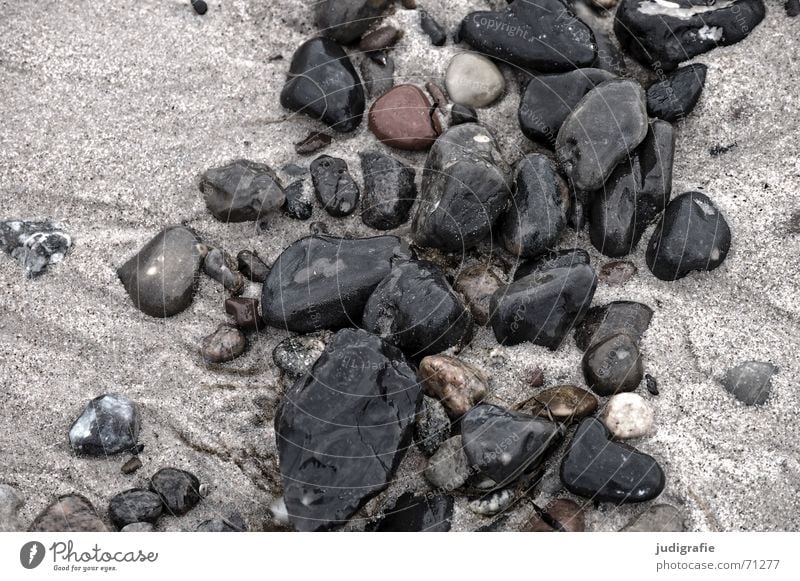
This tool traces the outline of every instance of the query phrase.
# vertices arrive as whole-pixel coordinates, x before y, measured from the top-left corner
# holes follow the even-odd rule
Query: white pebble
[[[445,85],[452,102],[471,107],[484,107],[490,105],[502,95],[505,87],[504,77],[496,65],[486,57],[471,53],[462,53],[455,56],[451,61],[448,67],[445,78]]]
[[[603,422],[613,437],[620,440],[641,437],[649,433],[653,427],[654,415],[650,406],[642,397],[634,393],[620,393],[610,398],[603,412]]]

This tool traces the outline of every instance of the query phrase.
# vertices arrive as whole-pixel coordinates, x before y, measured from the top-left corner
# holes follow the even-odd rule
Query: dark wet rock
[[[414,532],[418,531],[433,532],[446,532],[450,530],[454,501],[452,497],[440,494],[427,494],[417,496],[410,492],[404,492],[395,502],[391,508],[385,508],[379,520],[367,526],[367,531],[376,532]]]
[[[391,147],[412,151],[429,149],[441,132],[442,128],[437,116],[433,115],[433,106],[429,98],[419,87],[409,84],[403,84],[392,88],[376,100],[369,111],[369,127],[378,140]]]
[[[687,530],[685,515],[679,510],[671,505],[661,504],[651,506],[622,529],[622,532],[659,532],[663,533],[672,532],[683,532]]]
[[[244,519],[240,513],[234,512],[225,518],[221,517],[216,517],[202,522],[194,529],[198,532],[248,532],[249,529]]]
[[[311,164],[310,169],[317,199],[323,207],[331,216],[340,217],[349,215],[357,208],[360,196],[360,191],[358,185],[350,174],[346,162],[340,158],[323,155],[314,160]]]
[[[590,66],[597,56],[592,31],[560,0],[543,0],[535,3],[520,1],[512,2],[507,9],[496,12],[481,11],[468,14],[462,22],[459,34],[460,38],[479,52],[504,62],[534,71],[555,72]]]
[[[144,533],[154,532],[154,528],[153,524],[146,522],[138,522],[126,525],[120,529],[120,532],[146,532]]]
[[[594,392],[602,396],[608,396],[622,392],[630,392],[637,388],[643,377],[643,363],[636,342],[628,334],[617,334],[594,344],[585,353],[583,359],[583,371],[587,383]]]
[[[585,532],[585,513],[581,506],[569,499],[559,498],[548,503],[541,512],[536,512],[522,528],[523,532]]]
[[[419,365],[418,375],[422,386],[427,394],[442,401],[449,415],[453,418],[459,418],[465,414],[485,397],[488,389],[488,376],[483,370],[454,357],[443,355],[432,355],[422,359]]]
[[[238,253],[237,258],[237,265],[239,270],[245,277],[254,282],[263,283],[269,273],[269,268],[258,255],[255,251],[243,250]]]
[[[645,374],[646,387],[648,392],[652,395],[659,395],[658,381],[650,374]]]
[[[521,130],[529,139],[553,147],[560,128],[564,121],[587,93],[598,85],[614,78],[613,74],[603,70],[592,68],[585,68],[565,73],[549,75],[539,75],[531,76],[526,85],[518,110],[518,119]]]
[[[557,348],[570,330],[582,320],[591,303],[597,284],[597,276],[590,266],[583,264],[535,272],[499,289],[491,300],[491,324],[496,338],[501,344],[512,345],[527,341],[553,349]]]
[[[301,141],[295,144],[295,152],[301,155],[306,155],[314,153],[330,145],[332,141],[332,137],[326,133],[320,132],[311,132],[308,136]]]
[[[259,300],[254,298],[246,298],[239,297],[235,298],[229,298],[225,300],[225,312],[233,317],[236,325],[239,329],[249,331],[258,329],[263,326],[258,310]]]
[[[601,342],[616,334],[625,334],[631,337],[634,343],[638,344],[649,325],[653,315],[652,309],[644,304],[631,301],[616,301],[605,305],[592,307],[576,330],[575,335],[576,345],[585,352],[590,346]]]
[[[469,307],[475,322],[480,325],[485,326],[489,323],[491,296],[504,284],[499,275],[492,267],[484,264],[476,264],[460,271],[454,285],[455,290],[461,294]]]
[[[566,224],[566,212],[569,202],[569,193],[566,184],[559,174],[555,165],[547,156],[533,153],[524,157],[515,167],[516,175],[512,201],[500,224],[500,231],[505,248],[514,255],[529,258],[543,254],[556,245]]]
[[[430,38],[431,42],[434,46],[443,46],[446,42],[447,36],[441,25],[425,10],[420,10],[420,25],[424,33]]]
[[[193,474],[185,470],[169,467],[158,470],[152,477],[150,481],[150,487],[161,499],[167,511],[174,515],[180,516],[192,509],[201,499],[199,479]]]
[[[618,165],[600,191],[596,192],[592,203],[589,229],[590,239],[595,248],[607,256],[621,257],[631,253],[637,246],[645,230],[665,208],[670,198],[672,186],[672,171],[675,146],[675,133],[671,123],[655,119],[651,124],[646,138],[630,157]]]
[[[430,459],[424,471],[424,476],[436,489],[444,491],[453,491],[463,486],[468,480],[471,474],[471,470],[464,450],[462,437],[458,435],[444,441]]]
[[[657,70],[672,70],[680,63],[719,46],[731,45],[744,39],[765,16],[765,7],[762,0],[737,0],[710,3],[705,0],[676,0],[669,2],[658,2],[654,0],[622,0],[616,13],[615,32],[623,48],[641,63]]]
[[[138,456],[132,456],[129,460],[125,462],[121,468],[121,472],[126,475],[129,475],[134,473],[142,467],[142,463]]]
[[[693,110],[699,99],[704,86],[707,69],[706,65],[698,63],[680,68],[669,74],[665,79],[653,83],[647,90],[646,96],[648,113],[652,116],[668,121],[674,121],[681,120]]]
[[[513,489],[503,489],[490,492],[476,499],[472,500],[468,503],[468,508],[474,513],[483,516],[493,516],[507,510],[513,503],[516,497]]]
[[[592,14],[587,14],[585,10],[580,16],[583,21],[590,27],[594,36],[597,49],[597,56],[591,66],[598,69],[604,70],[619,76],[627,76],[627,67],[623,53],[612,35],[606,32],[602,24],[603,19],[597,17]]]
[[[306,189],[313,190],[307,186],[307,182],[303,180],[298,180],[289,185],[285,191],[286,195],[285,214],[291,218],[299,220],[307,220],[313,215],[313,206],[312,195],[306,195]]]
[[[191,0],[191,4],[193,8],[198,15],[206,15],[208,8],[207,3],[203,0]]]
[[[413,435],[414,441],[418,449],[425,455],[430,457],[438,450],[442,443],[450,437],[451,429],[451,424],[444,407],[438,400],[430,397],[423,397],[421,407],[416,419]]]
[[[363,79],[364,86],[370,99],[380,97],[391,89],[394,85],[394,75],[395,67],[393,59],[387,56],[383,65],[376,63],[373,59],[367,58],[363,59],[360,66],[361,75]]]
[[[148,490],[137,488],[133,488],[119,493],[111,498],[108,511],[110,519],[117,529],[121,529],[129,524],[142,522],[155,523],[162,513],[162,502],[158,495]]]
[[[218,248],[210,248],[203,263],[203,271],[210,277],[223,285],[225,289],[236,295],[241,293],[244,287],[245,281],[244,277],[237,269],[237,261],[225,251]]]
[[[23,530],[23,526],[18,513],[24,504],[24,500],[17,490],[11,486],[6,484],[0,484],[0,532],[15,532]]]
[[[370,53],[390,48],[396,44],[396,42],[403,36],[403,32],[392,26],[383,26],[368,33],[362,37],[358,45],[358,50],[364,53]]]
[[[244,159],[239,159],[220,167],[209,169],[202,175],[199,187],[204,196],[207,207],[214,217],[223,222],[233,222],[256,221],[282,206],[285,200],[284,190],[276,173],[267,165]]]
[[[455,55],[449,63],[445,76],[445,84],[449,97],[453,102],[472,107],[487,107],[493,103],[502,96],[505,89],[505,80],[499,68],[489,59],[479,54],[467,52],[462,52]]]
[[[276,415],[275,427],[286,506],[291,523],[300,531],[325,530],[341,526],[370,499],[388,485],[411,440],[412,430],[421,395],[414,373],[399,350],[365,331],[346,329],[338,332],[308,374],[299,380],[288,391]]]
[[[661,493],[665,485],[665,474],[654,458],[628,445],[611,441],[608,432],[601,422],[594,418],[586,418],[580,424],[571,442],[562,462],[560,472],[561,480],[571,493],[601,502],[607,501],[619,504],[651,500]]]
[[[411,208],[417,195],[415,183],[415,170],[394,158],[376,151],[360,153],[361,165],[364,182],[364,193],[361,200],[362,208],[362,220],[366,225],[379,230],[387,230],[396,228],[408,221]]]
[[[94,456],[103,456],[129,451],[136,447],[140,426],[139,416],[135,403],[125,396],[114,394],[105,394],[91,400],[71,426],[69,433],[70,446],[78,454]]]
[[[482,126],[470,123],[452,127],[436,140],[426,160],[418,209],[413,222],[414,237],[417,244],[456,252],[473,247],[489,235],[495,222],[506,208],[511,192],[510,169],[503,159],[493,136]]]
[[[26,275],[31,278],[38,276],[44,273],[49,265],[58,263],[62,261],[72,244],[72,239],[64,230],[62,224],[43,221],[6,220],[0,222],[0,248],[16,260],[24,268]]]
[[[638,82],[626,79],[614,79],[601,84],[587,93],[562,123],[556,139],[555,150],[560,165],[575,190],[586,192],[599,189],[609,177],[617,165],[645,139],[648,129],[648,121],[645,103],[645,94]]]
[[[468,123],[477,123],[479,122],[477,111],[471,107],[458,104],[454,104],[451,110],[450,125],[453,126]]]
[[[183,311],[191,304],[197,283],[198,272],[207,249],[192,230],[181,226],[167,228],[157,235],[117,270],[117,274],[136,307],[146,314],[155,317],[167,317],[175,315]]]
[[[577,421],[594,413],[598,406],[598,400],[592,393],[573,385],[558,385],[541,390],[533,396],[528,404],[531,413],[538,416],[553,419],[562,422]]]
[[[623,285],[639,272],[637,268],[631,261],[612,261],[602,265],[599,271],[599,281],[610,286],[619,286]]]
[[[539,418],[511,411],[490,404],[480,404],[468,412],[462,420],[461,425],[464,448],[469,464],[496,483],[499,488],[514,481],[524,474],[532,471],[542,464],[563,437],[564,429],[558,424]]]
[[[359,239],[346,239],[327,236],[310,236],[294,242],[276,260],[262,290],[262,316],[268,325],[302,333],[322,329],[358,325],[361,321],[364,307],[375,288],[391,271],[393,264],[412,257],[406,244],[393,235]]]
[[[272,353],[273,362],[294,381],[309,371],[311,367],[324,350],[327,343],[330,339],[330,332],[324,331],[316,333],[286,338],[275,347]]]
[[[59,497],[39,514],[33,521],[28,530],[32,532],[108,532],[107,528],[88,499],[80,495],[74,494],[70,494]]]
[[[514,274],[514,282],[535,272],[543,272],[557,268],[571,267],[579,264],[590,265],[590,256],[586,251],[576,248],[565,249],[549,252],[539,257],[522,262],[517,268]]]
[[[728,370],[722,381],[723,387],[740,401],[748,405],[764,405],[770,395],[772,375],[777,372],[778,368],[768,362],[752,361],[747,361]]]
[[[314,5],[315,24],[320,30],[322,34],[344,44],[350,43],[356,40],[378,20],[389,3],[389,0],[322,0]]]
[[[365,99],[364,90],[357,72],[345,51],[337,44],[328,38],[314,38],[303,43],[294,54],[289,72],[289,77],[282,91],[280,99],[282,107],[319,119],[335,130],[341,132],[351,132],[360,124],[365,108]],[[335,5],[337,0],[319,3],[318,6]]]
[[[715,269],[725,260],[731,245],[731,232],[726,220],[720,211],[706,195],[699,192],[689,192],[680,195],[670,202],[655,229],[648,245],[646,256],[646,262],[652,273],[661,280],[676,280],[684,277],[692,271],[709,271]]]
[[[247,342],[245,335],[240,330],[233,326],[226,324],[221,324],[214,333],[204,338],[201,345],[200,353],[204,361],[208,363],[221,363],[229,361],[241,355],[246,350]]]

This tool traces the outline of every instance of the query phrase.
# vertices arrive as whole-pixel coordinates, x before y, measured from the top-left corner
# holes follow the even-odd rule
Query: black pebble
[[[478,123],[478,115],[475,109],[461,104],[454,104],[451,111],[451,126],[467,123]]]
[[[341,217],[349,215],[357,208],[360,196],[360,189],[350,174],[346,162],[340,158],[323,155],[313,161],[310,168],[315,190],[316,197],[330,216]]]
[[[203,0],[191,0],[191,4],[197,14],[202,15],[206,15],[208,8],[207,3]]]
[[[304,181],[298,180],[289,185],[285,190],[286,198],[285,212],[291,218],[299,220],[307,220],[312,216],[313,210],[313,205],[311,201],[307,199],[304,194],[306,186]]]
[[[435,46],[443,46],[446,42],[446,33],[438,22],[425,10],[420,10],[420,22],[422,30],[430,37],[431,43]]]
[[[332,141],[332,137],[326,133],[320,132],[313,132],[301,141],[295,144],[295,150],[297,154],[304,155],[311,154],[328,146]]]
[[[384,509],[382,519],[367,525],[367,531],[374,532],[446,532],[450,530],[453,513],[454,498],[440,494],[432,495],[428,494],[417,496],[410,492],[405,492],[400,496],[392,507]]]
[[[115,526],[119,529],[131,523],[144,522],[155,523],[162,513],[162,502],[158,495],[147,490],[134,488],[122,492],[114,496],[109,502],[109,516]]]
[[[247,250],[241,250],[237,256],[237,261],[239,270],[245,277],[254,282],[263,283],[270,270],[268,266],[261,260],[257,253]]]
[[[669,121],[681,120],[695,108],[704,87],[707,69],[706,65],[698,63],[679,68],[664,79],[653,84],[648,88],[646,93],[648,114]]]
[[[186,471],[174,468],[163,468],[154,474],[150,484],[151,488],[160,498],[167,510],[174,515],[183,515],[196,505],[201,500],[199,479],[194,475]]]
[[[658,382],[654,377],[649,374],[645,374],[646,387],[649,393],[653,395],[659,395]]]

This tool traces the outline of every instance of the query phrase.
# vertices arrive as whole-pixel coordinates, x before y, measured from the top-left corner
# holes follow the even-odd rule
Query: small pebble
[[[150,487],[160,498],[167,510],[174,515],[183,515],[197,505],[201,499],[199,479],[193,474],[184,470],[169,467],[161,469],[154,474],[150,481]]]
[[[438,400],[424,395],[420,411],[418,412],[413,434],[414,441],[418,449],[425,455],[429,457],[435,453],[444,441],[451,437],[451,423],[444,407]]]
[[[637,267],[630,261],[613,261],[605,264],[600,268],[598,275],[600,281],[610,286],[621,286],[637,274]]]
[[[492,492],[483,497],[469,502],[468,507],[474,513],[483,516],[493,516],[505,511],[511,506],[515,498],[515,492],[511,489],[504,489]]]
[[[238,253],[237,258],[238,267],[240,272],[251,281],[259,283],[263,283],[269,273],[269,268],[261,259],[256,252],[248,250],[243,250]]]
[[[785,3],[785,7],[786,13],[789,17],[795,17],[800,15],[800,0],[787,0]]]
[[[137,522],[126,525],[121,528],[121,532],[154,532],[154,527],[152,523],[146,522]]]
[[[360,189],[349,172],[347,164],[343,159],[322,155],[314,160],[311,164],[310,169],[317,199],[330,216],[339,217],[345,217],[357,209],[360,196]]]
[[[727,371],[722,381],[724,388],[739,400],[748,405],[763,405],[770,395],[772,375],[779,369],[770,363],[757,361],[747,361]]]
[[[471,474],[469,464],[463,448],[462,436],[454,436],[443,443],[429,460],[424,472],[426,479],[437,489],[445,491],[452,491],[458,489],[466,483]]]
[[[228,298],[225,302],[225,312],[233,317],[236,325],[239,329],[247,331],[252,330],[258,330],[262,325],[258,310],[259,300],[255,298],[246,298],[238,297],[236,298]]]
[[[645,374],[646,387],[648,391],[651,395],[659,395],[658,381],[650,374]]]
[[[432,44],[435,46],[443,46],[446,42],[447,36],[444,30],[438,22],[425,10],[420,10],[420,24],[423,31],[430,39]]]
[[[426,90],[427,90],[433,99],[435,105],[442,111],[446,109],[448,105],[448,101],[443,90],[435,83],[431,81],[427,81],[425,85]]]
[[[467,123],[479,123],[478,114],[474,108],[456,103],[452,106],[450,121],[451,126]]]
[[[618,440],[623,440],[641,437],[648,434],[653,429],[654,417],[653,411],[647,402],[640,395],[633,393],[620,393],[610,398],[604,409],[602,418],[612,437]]]
[[[495,102],[503,93],[505,89],[505,80],[499,68],[490,60],[482,55],[471,53],[461,53],[452,58],[448,66],[445,77],[445,85],[451,100],[456,103],[475,108],[486,107]]]
[[[393,47],[403,35],[401,31],[392,26],[383,26],[363,36],[360,41],[358,47],[360,51],[367,53],[375,52]]]
[[[309,224],[309,230],[311,234],[317,236],[321,235],[325,235],[329,233],[328,226],[324,222],[316,221]]]
[[[162,513],[162,502],[158,495],[148,490],[134,488],[119,493],[110,499],[108,512],[111,520],[117,529],[121,529],[129,524],[142,522],[155,523]]]
[[[328,330],[314,333],[286,338],[275,347],[272,353],[272,358],[275,365],[286,373],[293,381],[306,373],[323,352],[328,341],[330,341],[331,334]]]
[[[551,417],[555,420],[565,422],[575,421],[592,414],[598,407],[597,398],[589,392],[574,385],[561,385],[547,388],[535,394],[528,404],[532,413],[541,417]]]
[[[472,365],[453,357],[442,355],[431,355],[422,359],[419,365],[419,377],[427,394],[442,401],[451,418],[459,418],[465,414],[486,396],[488,385],[488,378],[485,372]]]
[[[283,188],[275,172],[267,165],[245,159],[238,159],[226,165],[208,170],[202,175],[198,188],[203,193],[207,207],[216,219],[226,223],[235,222],[255,221],[281,207],[285,198]]]
[[[308,170],[306,167],[293,163],[288,163],[281,168],[284,173],[292,177],[299,177],[308,174]]]
[[[313,215],[313,204],[310,196],[306,196],[307,182],[303,180],[298,180],[289,185],[286,189],[286,198],[285,213],[291,218],[299,220],[307,220]]]
[[[629,335],[623,334],[616,334],[601,342],[595,344],[586,351],[583,360],[583,369],[586,382],[595,393],[602,396],[608,396],[622,392],[631,392],[637,388],[643,377],[643,364],[637,345]]]
[[[371,131],[379,140],[389,146],[406,150],[425,150],[430,148],[441,132],[442,128],[437,116],[432,114],[433,106],[425,93],[415,85],[403,84],[393,88],[376,100],[369,111],[368,124]]]
[[[243,276],[237,269],[237,261],[226,252],[218,248],[210,248],[203,264],[203,271],[210,277],[223,285],[229,291],[235,295],[240,294],[244,287],[245,281]]]
[[[142,467],[142,462],[136,455],[127,461],[121,468],[121,473],[128,475],[132,474]]]
[[[214,333],[204,338],[202,342],[200,354],[207,363],[221,363],[229,361],[241,355],[245,351],[247,344],[246,336],[239,329],[227,324],[221,324]]]
[[[313,132],[301,141],[295,144],[295,152],[301,155],[307,155],[318,151],[330,145],[332,141],[332,137],[326,133],[320,132]]]
[[[133,401],[124,396],[115,394],[105,394],[90,401],[72,425],[69,432],[70,447],[78,454],[93,456],[104,456],[131,450],[136,444],[139,433],[140,423],[137,408]]]
[[[206,15],[208,8],[207,3],[203,0],[191,0],[191,4],[195,11],[199,15]]]

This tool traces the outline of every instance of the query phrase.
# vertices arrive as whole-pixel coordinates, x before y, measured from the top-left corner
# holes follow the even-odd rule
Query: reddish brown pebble
[[[391,26],[384,26],[365,35],[359,43],[358,47],[360,51],[368,53],[386,49],[393,46],[402,36],[402,32]]]
[[[610,286],[619,286],[624,284],[634,276],[637,272],[637,268],[631,261],[614,261],[604,264],[601,268],[599,274],[599,280],[604,283]]]
[[[543,515],[536,513],[532,516],[527,524],[523,526],[523,531],[530,532],[584,532],[585,528],[585,514],[581,507],[576,503],[567,499],[556,499],[550,503],[545,507]]]
[[[305,155],[314,153],[328,146],[332,141],[332,137],[326,133],[318,132],[312,132],[304,139],[295,145],[295,152],[301,155]]]
[[[257,330],[260,325],[260,319],[258,311],[259,300],[254,298],[244,298],[238,297],[226,299],[225,304],[225,311],[234,318],[236,326],[243,330]]]
[[[454,418],[461,417],[485,397],[487,390],[488,378],[483,371],[465,362],[453,357],[442,355],[433,355],[423,358],[420,363],[418,374],[423,387],[428,395],[440,399],[444,405],[449,415]]]
[[[592,414],[598,408],[598,402],[596,397],[588,391],[572,385],[560,385],[545,389],[537,393],[529,402],[531,413],[543,417],[551,416],[555,419],[561,421],[568,421],[577,420]]]
[[[407,150],[424,150],[430,148],[433,143],[441,132],[441,123],[432,113],[432,104],[423,91],[414,85],[399,85],[388,91],[374,103],[369,113],[369,128],[381,142],[392,147]]]

